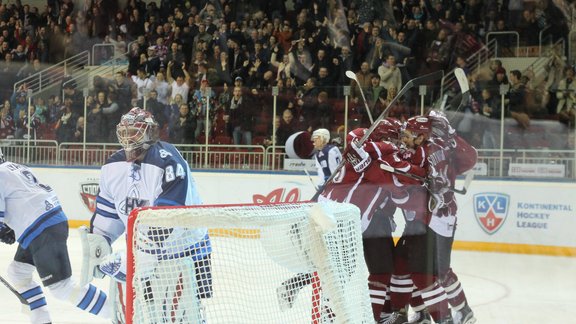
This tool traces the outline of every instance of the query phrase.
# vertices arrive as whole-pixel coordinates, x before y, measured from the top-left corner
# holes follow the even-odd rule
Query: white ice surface
[[[576,258],[477,252],[453,251],[453,270],[458,274],[479,324],[567,323],[576,320]],[[55,300],[49,292],[45,292],[51,311],[53,322],[59,324],[84,323],[108,323],[71,305]],[[21,306],[16,297],[2,285],[0,285],[0,323],[28,323],[28,316],[21,312]],[[76,229],[71,229],[68,244],[74,276],[78,278],[81,265],[81,245]],[[8,246],[1,244],[0,249],[0,274],[5,277],[6,268],[14,254],[15,246]],[[97,285],[107,289],[107,281],[98,280]]]

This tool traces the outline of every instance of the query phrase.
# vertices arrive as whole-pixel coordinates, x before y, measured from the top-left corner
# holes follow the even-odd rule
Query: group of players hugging
[[[393,118],[382,118],[371,129],[360,128],[349,132],[346,139],[348,145],[342,156],[346,161],[341,169],[337,169],[339,158],[333,158],[333,146],[329,144],[329,133],[323,129],[315,131],[312,137],[313,142],[323,137],[324,146],[316,153],[316,165],[326,181],[318,200],[324,199],[354,204],[360,209],[365,259],[369,273],[369,291],[375,323],[445,323],[470,324],[476,321],[457,276],[451,269],[450,258],[456,224],[457,206],[454,187],[457,176],[471,170],[477,162],[477,151],[457,134],[443,114],[432,111],[427,115],[411,117],[403,123]],[[392,216],[398,208],[402,211],[406,225],[400,238],[395,245],[391,234],[396,226]],[[408,307],[413,309],[414,315],[408,320]]]

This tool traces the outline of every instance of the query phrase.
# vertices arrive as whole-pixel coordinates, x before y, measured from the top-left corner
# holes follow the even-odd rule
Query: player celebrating
[[[438,281],[437,236],[430,224],[433,215],[444,206],[443,191],[447,186],[447,180],[445,174],[449,164],[443,146],[432,140],[432,127],[430,119],[424,116],[416,116],[408,119],[405,124],[402,139],[409,151],[403,156],[412,163],[425,168],[428,179],[428,193],[420,189],[411,191],[409,201],[401,207],[405,209],[406,227],[396,247],[395,254],[395,270],[391,280],[391,306],[394,311],[392,318],[384,323],[398,324],[407,322],[407,309],[413,284],[417,288],[431,316],[436,323],[454,323],[449,310],[447,294]],[[443,222],[447,228],[453,229],[454,223]]]
[[[397,156],[399,148],[391,142],[399,138],[400,124],[396,120],[388,118],[380,121],[363,146],[358,146],[357,141],[364,136],[366,129],[361,128],[351,131],[346,138],[350,148],[343,154],[348,163],[335,178],[333,183],[328,184],[322,196],[335,201],[352,203],[360,209],[362,220],[364,254],[369,272],[369,289],[375,321],[381,321],[381,315],[386,299],[387,292],[393,270],[393,252],[394,244],[391,236],[395,226],[392,219],[396,208],[394,201],[403,202],[407,197],[407,192],[404,186],[416,184],[412,179],[395,175],[387,171],[382,170],[381,165],[385,165],[402,171],[420,176],[424,176],[424,170],[401,159]]]
[[[432,111],[427,118],[430,125],[431,136],[430,140],[443,148],[442,154],[448,163],[441,168],[443,171],[432,176],[430,189],[437,195],[443,196],[437,201],[442,204],[435,207],[431,217],[429,226],[436,235],[437,249],[436,247],[439,280],[448,295],[448,301],[454,312],[454,324],[473,324],[476,320],[473,313],[469,306],[463,289],[456,275],[450,267],[450,258],[456,225],[457,204],[453,189],[457,176],[473,168],[477,160],[477,150],[460,137],[459,137],[444,116]],[[426,318],[422,298],[417,297],[411,301],[411,305],[416,311],[416,318]],[[421,297],[421,292],[415,294]]]
[[[107,296],[104,292],[90,284],[79,286],[71,277],[71,267],[67,249],[68,227],[67,218],[53,189],[37,180],[31,171],[25,166],[5,161],[1,149],[0,152],[0,218],[0,241],[10,245],[18,241],[17,251],[7,270],[9,280],[21,296],[27,300],[30,310],[30,319],[32,323],[50,323],[51,319],[42,287],[32,279],[33,271],[37,271],[43,285],[58,299],[70,302],[83,310],[108,319],[110,315]]]
[[[136,106],[123,116],[117,126],[118,139],[123,148],[112,155],[101,169],[100,190],[96,200],[96,210],[91,220],[90,233],[103,236],[111,245],[125,230],[128,216],[133,208],[148,206],[178,206],[202,204],[188,164],[173,145],[158,140],[158,124],[150,113]],[[151,227],[148,231],[150,248],[145,251],[138,251],[139,256],[154,259],[164,253],[154,254],[158,250],[165,251],[174,258],[191,257],[194,261],[197,281],[197,298],[207,298],[211,296],[211,286],[210,259],[211,247],[206,228],[159,230]],[[97,266],[99,270],[121,282],[125,281],[126,264],[124,251],[109,256]],[[187,247],[181,251],[174,249],[176,242]],[[158,264],[153,262],[149,271],[150,275],[154,275],[154,268]]]
[[[336,146],[329,144],[330,137],[330,133],[327,129],[321,128],[314,131],[311,138],[315,149],[317,150],[315,157],[316,166],[318,170],[319,186],[322,186],[326,180],[330,177],[339,164],[342,158],[340,151]]]

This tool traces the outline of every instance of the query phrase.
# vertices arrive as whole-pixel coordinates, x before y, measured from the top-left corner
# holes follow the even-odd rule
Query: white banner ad
[[[473,171],[476,174],[474,175],[479,175],[484,176],[488,174],[488,168],[487,164],[483,162],[479,162],[474,166]]]
[[[565,247],[576,247],[573,231],[576,227],[576,202],[573,198],[576,194],[576,184],[559,182],[499,181],[474,180],[465,195],[455,194],[458,204],[456,240],[470,242],[505,243]],[[276,173],[226,172],[193,172],[198,189],[205,204],[277,203],[308,200],[314,195],[315,191],[306,175],[289,175]],[[85,221],[90,219],[95,206],[95,198],[98,191],[99,169],[63,168],[33,168],[35,173],[40,181],[52,187],[58,195],[68,217],[72,220]],[[395,216],[398,227],[394,236],[400,236],[404,227],[402,211],[397,210]],[[455,188],[462,188],[463,180],[458,180]]]
[[[508,174],[511,176],[528,177],[538,177],[557,178],[561,178],[565,177],[565,166],[560,164],[532,164],[514,163],[510,163],[509,168]]]
[[[297,171],[302,171],[306,170],[312,172],[316,172],[317,170],[314,159],[285,159],[284,162],[284,170]]]

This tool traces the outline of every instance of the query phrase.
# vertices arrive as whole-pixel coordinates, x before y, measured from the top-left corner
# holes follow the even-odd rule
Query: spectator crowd
[[[511,91],[506,95],[506,115],[528,128],[531,119],[550,116],[573,125],[575,97],[574,69],[558,53],[551,61],[547,78],[538,84],[529,71],[509,71],[497,60],[477,71],[469,71],[467,58],[482,47],[485,35],[490,32],[518,31],[522,46],[538,45],[538,32],[547,28],[556,40],[568,36],[568,23],[561,9],[551,1],[411,0],[393,1],[359,0],[274,1],[222,0],[175,1],[165,0],[147,2],[132,0],[122,7],[118,1],[88,1],[78,7],[73,0],[48,0],[42,11],[27,4],[0,2],[0,96],[2,100],[0,138],[24,138],[28,135],[63,142],[83,141],[85,123],[88,142],[116,142],[115,126],[121,115],[136,105],[152,111],[162,127],[162,138],[177,144],[204,143],[207,129],[210,141],[222,144],[271,144],[273,123],[277,126],[275,141],[281,146],[292,133],[323,127],[336,133],[343,123],[344,86],[350,86],[350,121],[358,126],[369,124],[365,106],[377,117],[409,79],[426,73],[463,67],[470,79],[474,99],[457,119],[461,133],[479,147],[492,147],[496,140],[487,132],[475,133],[471,126],[471,118],[500,118],[499,85],[509,83]],[[126,55],[127,69],[112,75],[95,75],[87,98],[73,82],[63,82],[62,95],[34,96],[29,106],[26,84],[12,92],[14,82],[36,73],[46,64],[53,64],[102,42],[111,46],[114,55]],[[390,116],[406,119],[419,111],[417,89],[390,109]],[[501,51],[512,47],[512,41],[507,35],[496,34]],[[277,114],[273,114],[272,87],[278,87]],[[357,83],[346,76],[348,70],[355,72]],[[84,117],[84,100],[88,111]]]

